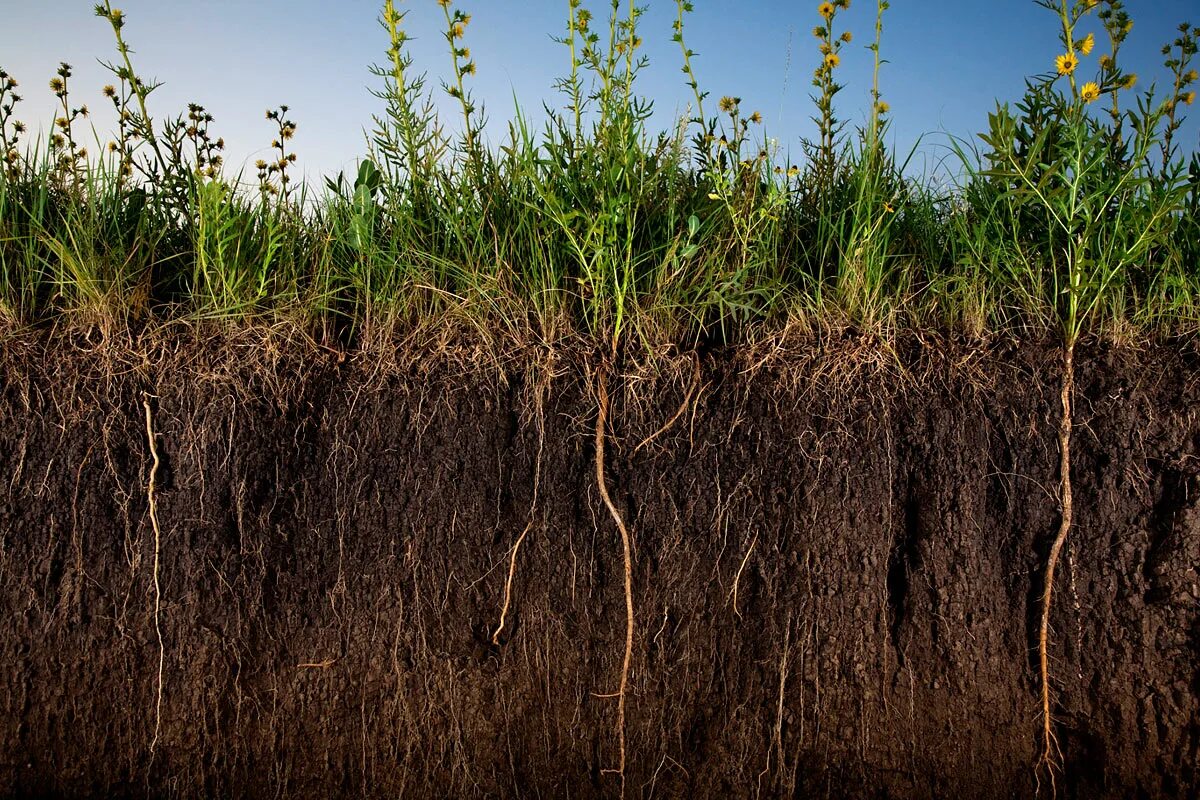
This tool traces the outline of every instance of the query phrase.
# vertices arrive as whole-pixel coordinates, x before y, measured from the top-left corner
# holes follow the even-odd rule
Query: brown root
[[[618,702],[619,767],[615,770],[620,776],[622,798],[625,790],[626,743],[625,730],[626,698],[629,674],[632,660],[634,629],[634,609],[632,595],[632,556],[629,532],[609,493],[605,476],[605,435],[609,405],[605,369],[601,367],[598,378],[598,409],[595,433],[595,475],[599,492],[605,505],[621,534],[624,563],[624,589],[626,612],[626,634],[624,655],[618,691],[614,695]]]
[[[701,374],[700,361],[698,357],[693,361],[693,378],[691,386],[686,393],[682,402],[675,414],[661,427],[655,432],[646,438],[634,448],[634,453],[636,453],[669,430],[686,412],[694,397],[700,388]]]
[[[1061,769],[1061,751],[1054,733],[1051,709],[1048,647],[1052,592],[1056,566],[1069,533],[1072,521],[1072,490],[1070,466],[1072,428],[1072,398],[1074,378],[1074,345],[1072,341],[1064,347],[1064,365],[1061,384],[1061,418],[1058,438],[1060,449],[1060,495],[1061,517],[1059,529],[1050,549],[1045,570],[1038,649],[1039,653],[1043,732],[1043,747],[1035,771],[1040,772],[1044,767],[1050,780],[1052,797],[1056,792],[1055,771]]]

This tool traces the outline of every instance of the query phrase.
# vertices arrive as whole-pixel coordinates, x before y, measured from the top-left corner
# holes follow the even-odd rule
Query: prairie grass
[[[800,142],[800,164],[782,162],[759,113],[735,97],[710,98],[696,77],[699,58],[685,43],[692,3],[677,0],[673,35],[695,106],[671,130],[649,130],[652,102],[638,93],[638,75],[645,70],[640,5],[614,0],[598,16],[580,0],[565,1],[564,76],[553,83],[562,101],[537,128],[519,108],[498,147],[483,138],[485,111],[470,89],[479,66],[470,50],[471,15],[455,2],[440,0],[449,60],[444,78],[432,80],[412,63],[404,12],[387,0],[381,10],[380,65],[372,68],[379,105],[358,170],[309,185],[293,179],[304,132],[284,105],[267,112],[273,156],[256,164],[255,180],[227,174],[212,115],[195,103],[175,116],[153,106],[155,85],[140,78],[125,34],[127,17],[107,1],[94,8],[113,36],[112,84],[103,93],[118,115],[118,128],[88,151],[87,107],[75,97],[66,63],[48,85],[60,107],[45,140],[29,140],[16,79],[0,69],[0,316],[9,328],[67,319],[105,325],[187,320],[267,325],[286,320],[346,343],[409,326],[455,318],[488,332],[536,337],[583,336],[606,348],[745,341],[788,325],[837,324],[886,336],[906,326],[1077,339],[1082,335],[1192,336],[1200,325],[1200,156],[1182,149],[1178,134],[1183,115],[1195,99],[1197,30],[1185,24],[1164,48],[1166,95],[1122,69],[1119,51],[1133,21],[1119,0],[1040,0],[1061,30],[1062,52],[1046,54],[1047,73],[1027,79],[1027,93],[1014,106],[998,105],[979,138],[953,140],[962,179],[949,191],[910,173],[907,155],[887,150],[886,0],[864,47],[839,22],[849,0],[813,4],[814,141]],[[866,124],[848,130],[838,69],[852,47],[869,52],[875,67]],[[438,91],[457,101],[459,117],[443,120],[436,109]]]

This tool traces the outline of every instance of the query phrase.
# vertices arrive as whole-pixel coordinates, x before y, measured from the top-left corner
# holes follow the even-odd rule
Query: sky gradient
[[[180,113],[189,101],[201,103],[216,117],[212,132],[228,140],[228,167],[253,179],[253,160],[266,154],[273,133],[264,110],[286,102],[299,127],[295,143],[302,169],[309,178],[351,169],[366,150],[364,131],[382,105],[368,90],[377,84],[367,66],[382,60],[388,40],[376,21],[382,4],[372,0],[125,0],[118,4],[129,19],[125,30],[138,71],[165,83],[151,97],[151,114],[158,119]],[[892,110],[894,145],[903,157],[920,139],[915,168],[933,170],[947,154],[947,134],[969,138],[983,129],[996,101],[1019,99],[1027,76],[1051,70],[1057,49],[1055,16],[1028,0],[894,0],[885,20],[881,89]],[[685,32],[701,85],[715,99],[725,94],[742,96],[744,111],[761,110],[767,131],[785,151],[798,152],[799,137],[814,135],[811,74],[818,57],[810,29],[820,22],[814,2],[697,1]],[[112,80],[97,61],[115,57],[108,23],[93,16],[92,3],[78,0],[0,0],[0,65],[22,83],[18,116],[36,131],[53,117],[55,100],[47,84],[61,60],[74,65],[73,103],[88,103],[101,139],[107,140],[115,118],[100,89]],[[514,95],[535,118],[543,101],[558,107],[565,103],[550,87],[569,67],[566,50],[549,38],[565,30],[566,0],[460,0],[457,5],[474,16],[465,37],[480,71],[468,84],[491,120],[490,139],[495,144],[512,115]],[[650,0],[641,31],[651,63],[640,79],[639,93],[655,101],[654,129],[668,128],[692,98],[680,69],[679,47],[671,41],[675,2]],[[1127,0],[1135,26],[1121,53],[1124,68],[1139,74],[1139,89],[1168,81],[1159,48],[1175,37],[1179,21],[1200,22],[1196,0]],[[857,0],[839,18],[839,31],[849,28],[856,38],[843,52],[837,110],[852,125],[862,121],[868,108],[875,3]],[[434,0],[403,2],[416,70],[428,72],[432,89],[450,72],[440,8]],[[1200,149],[1199,102],[1179,137],[1184,150]],[[438,90],[448,127],[455,127],[457,108]],[[592,0],[584,4],[603,17],[608,4]],[[1100,42],[1107,41],[1094,18],[1088,23]],[[1080,68],[1090,72],[1103,45]]]

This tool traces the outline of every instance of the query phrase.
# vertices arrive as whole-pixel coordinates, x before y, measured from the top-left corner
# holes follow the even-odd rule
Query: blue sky
[[[228,140],[228,162],[235,171],[266,152],[272,133],[263,111],[284,102],[300,127],[295,142],[303,170],[311,177],[350,168],[365,151],[363,131],[381,105],[367,90],[374,84],[367,65],[381,60],[387,38],[376,22],[381,4],[371,0],[126,0],[117,4],[130,19],[125,30],[138,70],[165,83],[151,98],[151,113],[162,118],[198,101],[217,117],[212,131]],[[893,0],[884,29],[882,91],[892,108],[894,146],[905,153],[923,136],[916,167],[933,167],[946,153],[947,134],[970,136],[982,129],[995,101],[1019,98],[1025,76],[1050,70],[1057,49],[1055,16],[1028,0]],[[799,137],[813,135],[810,77],[817,55],[810,29],[819,22],[815,2],[696,0],[686,33],[702,87],[715,98],[727,93],[743,97],[743,109],[762,111],[768,134],[796,152]],[[96,60],[113,56],[107,23],[92,16],[92,2],[77,0],[3,0],[0,15],[0,65],[23,83],[19,117],[34,125],[51,118],[55,101],[47,85],[61,59],[74,65],[73,100],[90,104],[96,128],[106,137],[114,119],[100,91],[109,78]],[[514,92],[526,110],[539,111],[542,101],[562,105],[550,86],[568,67],[566,51],[549,37],[565,29],[566,0],[459,0],[459,6],[474,16],[465,36],[480,71],[470,85],[492,122],[493,141],[511,116]],[[668,0],[651,0],[641,28],[651,62],[640,83],[640,92],[655,101],[657,127],[667,128],[691,98],[681,74],[678,47],[670,40],[676,5]],[[1121,54],[1124,67],[1140,74],[1139,88],[1166,81],[1159,50],[1184,20],[1200,23],[1195,0],[1126,0],[1136,25]],[[838,19],[856,35],[843,53],[838,111],[852,123],[862,120],[868,106],[875,3],[857,0]],[[405,11],[417,70],[429,72],[431,88],[450,71],[436,0],[398,2]],[[1185,149],[1198,149],[1200,102],[1180,136]],[[608,11],[604,0],[584,0],[599,17]],[[455,123],[454,108],[443,98],[447,124]]]

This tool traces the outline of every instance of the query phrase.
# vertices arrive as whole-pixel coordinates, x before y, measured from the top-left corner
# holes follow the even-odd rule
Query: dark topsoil
[[[77,342],[24,337],[4,344],[0,369],[0,795],[19,797],[613,797],[620,791],[615,699],[625,640],[621,539],[597,492],[594,468],[595,382],[584,361],[533,353],[490,365],[430,355],[382,369],[377,358],[258,343],[185,344],[119,360]],[[895,354],[848,340],[781,353],[705,352],[697,400],[670,430],[636,449],[675,413],[693,380],[691,356],[612,376],[607,473],[613,499],[632,529],[636,625],[628,701],[626,796],[1027,797],[1035,794],[1040,725],[1035,643],[1043,563],[1057,524],[1058,351],[1049,346],[902,344]],[[1200,777],[1200,360],[1175,346],[1125,352],[1091,345],[1080,354],[1074,463],[1076,523],[1057,581],[1051,649],[1056,726],[1064,764],[1056,789],[1067,797],[1197,797]],[[144,392],[150,392],[159,457],[161,714],[157,716],[159,659]],[[500,644],[493,645],[513,544],[526,528]]]

